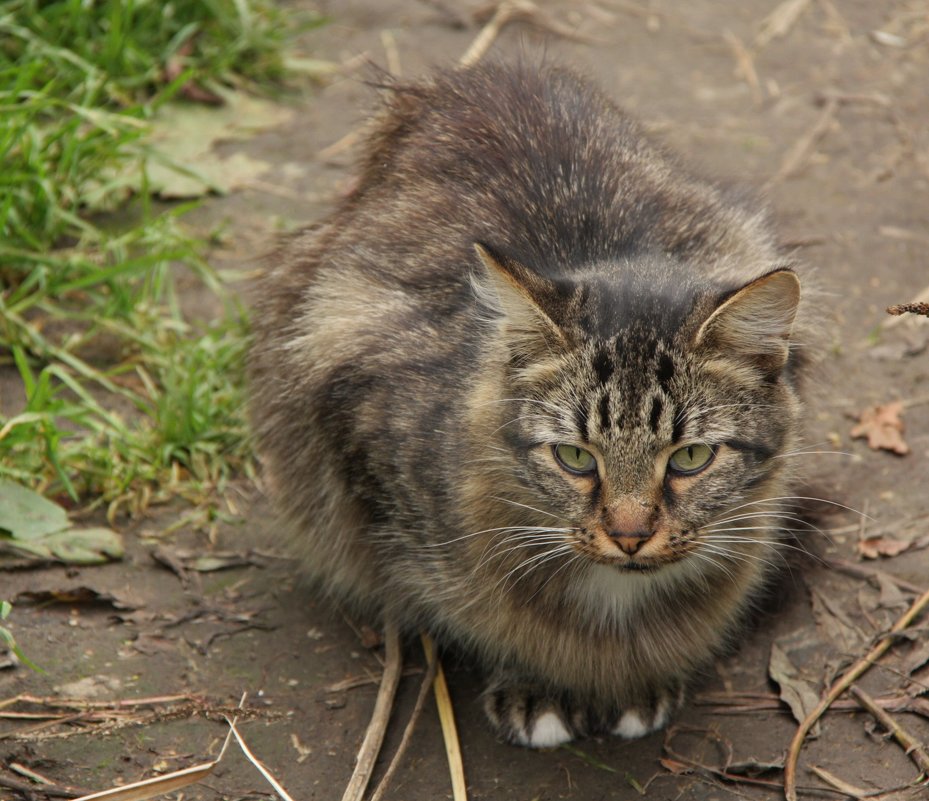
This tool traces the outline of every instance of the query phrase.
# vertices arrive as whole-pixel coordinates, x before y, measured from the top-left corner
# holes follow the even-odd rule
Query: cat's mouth
[[[619,570],[626,572],[634,572],[645,573],[656,572],[667,563],[663,562],[659,563],[652,562],[648,563],[631,561],[620,563],[613,562],[613,566]]]

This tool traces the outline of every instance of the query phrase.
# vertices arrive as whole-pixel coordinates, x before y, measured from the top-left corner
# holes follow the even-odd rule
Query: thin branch
[[[815,122],[795,143],[784,157],[779,169],[769,181],[769,187],[793,176],[807,163],[816,146],[828,130],[833,121],[840,103],[834,98],[827,98],[822,111]]]
[[[382,682],[379,688],[372,717],[357,756],[355,769],[341,801],[361,801],[371,775],[384,738],[402,670],[402,653],[399,633],[393,622],[388,622],[385,627],[385,663]]]
[[[386,771],[368,801],[380,801],[387,789],[406,751],[430,690],[435,679],[438,663],[435,659],[428,667],[423,678],[415,704],[399,745],[396,750]]]
[[[926,590],[896,622],[889,632],[885,635],[837,681],[833,685],[815,709],[811,711],[799,726],[791,743],[785,763],[784,782],[784,790],[787,801],[797,801],[796,781],[799,756],[806,736],[812,727],[839,696],[844,692],[882,656],[896,639],[895,635],[907,627],[929,604],[929,590]]]
[[[849,691],[859,703],[865,709],[884,727],[905,750],[907,755],[911,758],[925,776],[929,776],[929,756],[923,747],[922,743],[901,726],[898,721],[885,710],[878,705],[874,698],[854,684],[849,687]]]
[[[436,675],[434,683],[435,694],[451,777],[454,801],[467,801],[467,792],[461,753],[450,695],[441,665],[435,652],[434,644],[428,635],[424,634],[421,637],[428,664],[432,667],[434,662],[436,666]]]

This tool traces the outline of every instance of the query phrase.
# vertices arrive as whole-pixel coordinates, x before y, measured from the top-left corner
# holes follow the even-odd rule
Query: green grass
[[[248,323],[234,296],[204,259],[205,245],[185,232],[181,219],[187,206],[156,214],[145,191],[147,121],[186,85],[269,86],[283,76],[283,37],[287,28],[274,6],[264,0],[183,0],[168,3],[145,0],[11,0],[0,5],[0,207],[0,369],[15,370],[23,389],[13,416],[8,397],[0,411],[0,473],[52,495],[68,495],[79,504],[138,505],[179,495],[202,501],[233,476],[249,472],[252,464],[243,412],[243,366]],[[210,321],[187,319],[178,300],[180,274],[213,292],[222,313]],[[134,222],[115,225],[106,213],[132,202],[126,215]]]

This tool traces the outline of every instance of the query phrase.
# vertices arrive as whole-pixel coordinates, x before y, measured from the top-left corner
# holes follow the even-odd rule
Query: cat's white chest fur
[[[686,579],[693,569],[686,559],[652,572],[639,572],[625,571],[602,564],[594,564],[572,585],[571,592],[575,601],[584,613],[586,619],[600,619],[606,627],[635,613],[636,609],[649,602],[656,593],[672,593],[675,586]]]

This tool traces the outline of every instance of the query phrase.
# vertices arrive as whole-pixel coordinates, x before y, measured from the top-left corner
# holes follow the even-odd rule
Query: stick
[[[355,769],[341,801],[361,801],[365,790],[372,774],[374,765],[382,744],[402,670],[402,658],[400,638],[397,628],[391,621],[385,625],[385,664],[382,682],[379,688],[372,717],[357,756]]]
[[[896,639],[894,635],[906,628],[929,604],[929,590],[926,590],[896,622],[888,632],[832,686],[827,694],[798,727],[790,746],[785,763],[784,780],[784,790],[787,801],[797,801],[796,782],[797,765],[804,740],[809,731],[835,700],[844,692],[882,656]]]
[[[850,692],[862,706],[884,726],[904,749],[920,770],[925,776],[929,776],[929,756],[920,741],[908,732],[884,709],[880,707],[872,697],[853,683],[849,688]]]
[[[472,66],[480,60],[490,48],[500,31],[515,14],[517,9],[511,2],[502,2],[496,9],[492,17],[479,33],[459,60],[459,66],[464,67]]]
[[[841,559],[828,557],[823,559],[828,567],[855,577],[868,579],[883,574],[900,589],[909,592],[920,594],[925,591],[925,588],[876,568],[872,568],[865,564],[860,564]]]
[[[433,661],[425,672],[415,704],[399,745],[384,775],[378,784],[374,792],[370,797],[368,801],[380,801],[387,789],[399,765],[412,738],[413,732],[423,709],[427,697],[435,679],[438,662]]]
[[[898,316],[907,313],[912,313],[927,316],[929,316],[929,302],[914,302],[912,303],[898,304],[890,306],[886,310],[888,314]]]
[[[827,99],[822,112],[814,124],[794,145],[785,156],[778,171],[769,181],[769,187],[790,177],[800,169],[809,158],[820,139],[824,136],[832,122],[840,103],[834,97]]]
[[[445,744],[452,784],[454,801],[467,801],[467,793],[462,758],[460,748],[450,696],[442,667],[435,653],[433,642],[428,635],[422,633],[421,637],[428,664],[432,666],[434,662],[436,666],[436,675],[434,683],[435,695]]]

